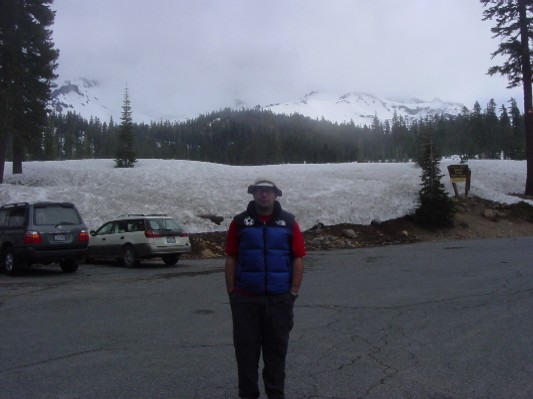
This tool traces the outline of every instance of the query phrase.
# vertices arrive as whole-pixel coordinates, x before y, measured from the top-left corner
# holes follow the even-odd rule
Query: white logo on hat
[[[244,225],[249,226],[253,226],[254,224],[254,219],[251,217],[246,217],[244,220]]]

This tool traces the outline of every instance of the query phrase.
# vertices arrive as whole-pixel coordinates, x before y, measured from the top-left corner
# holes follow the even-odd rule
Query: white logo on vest
[[[254,219],[251,217],[246,217],[244,220],[244,225],[249,226],[253,226],[254,224]]]
[[[277,225],[282,226],[286,226],[286,222],[283,220],[277,220],[276,223]]]

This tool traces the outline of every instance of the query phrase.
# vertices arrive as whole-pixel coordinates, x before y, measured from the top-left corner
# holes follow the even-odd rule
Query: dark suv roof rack
[[[53,201],[39,201],[35,202],[25,202],[11,203],[0,206],[3,208],[10,208],[20,206],[25,206],[29,205],[40,206],[54,205],[67,206],[74,206],[71,202]]]
[[[160,216],[168,216],[168,214],[155,214],[157,213],[152,214],[134,213],[130,213],[132,214],[121,215],[118,217],[143,217]]]
[[[17,203],[11,203],[2,205],[2,208],[11,208],[17,206],[22,206],[29,205],[29,203],[27,202],[21,202]]]

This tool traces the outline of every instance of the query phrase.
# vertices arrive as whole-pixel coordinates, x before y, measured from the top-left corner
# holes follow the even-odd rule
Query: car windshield
[[[67,207],[59,205],[49,205],[51,206],[39,207],[35,207],[34,212],[34,221],[35,225],[57,225],[61,224],[68,225],[76,225],[82,223],[77,212],[71,207]]]
[[[157,219],[150,219],[149,218],[148,223],[151,229],[156,230],[183,230],[183,229],[174,219],[168,218],[159,218]]]

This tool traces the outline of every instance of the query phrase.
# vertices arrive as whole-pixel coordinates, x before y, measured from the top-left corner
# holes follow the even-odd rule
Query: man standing
[[[234,346],[238,368],[239,397],[249,399],[259,399],[258,374],[259,359],[262,352],[264,366],[262,374],[266,393],[269,399],[284,399],[285,371],[285,360],[287,352],[290,331],[293,326],[293,308],[303,276],[303,257],[305,253],[303,238],[294,216],[282,209],[276,198],[281,196],[282,192],[271,179],[260,178],[248,187],[248,193],[253,195],[253,200],[248,205],[247,210],[235,216],[231,223],[227,234],[225,272],[226,283],[232,309]]]

